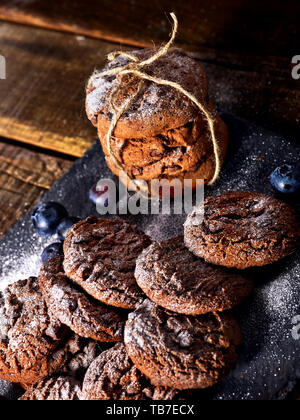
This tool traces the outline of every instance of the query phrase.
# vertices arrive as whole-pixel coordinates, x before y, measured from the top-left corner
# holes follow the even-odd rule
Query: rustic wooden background
[[[75,158],[80,157],[95,140],[97,134],[84,115],[84,90],[86,81],[94,68],[103,66],[107,52],[120,48],[129,49],[133,47],[157,46],[168,38],[170,33],[170,19],[168,13],[174,10],[181,24],[176,44],[193,52],[209,73],[211,96],[219,107],[281,133],[296,134],[299,125],[300,107],[300,82],[291,78],[292,56],[299,54],[299,27],[300,1],[222,0],[154,0],[150,1],[132,0],[67,0],[58,2],[41,0],[0,0],[0,54],[6,58],[7,68],[7,80],[0,80],[0,236],[5,233],[72,164]],[[292,397],[299,395],[298,390]]]

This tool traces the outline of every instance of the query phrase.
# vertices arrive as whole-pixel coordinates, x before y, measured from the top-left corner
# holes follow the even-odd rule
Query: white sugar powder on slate
[[[258,271],[255,294],[249,301],[237,308],[234,312],[242,328],[244,339],[244,346],[239,352],[239,365],[231,374],[228,380],[217,386],[212,392],[213,398],[224,399],[233,399],[276,398],[276,392],[288,390],[294,380],[300,377],[299,361],[300,343],[292,339],[293,317],[300,314],[299,290],[300,276],[299,253],[271,267],[265,278],[264,269]],[[230,152],[219,179],[213,189],[207,187],[205,195],[215,195],[234,190],[246,190],[274,194],[269,182],[269,173],[279,165],[294,162],[298,156],[296,146],[286,139],[261,130],[227,115],[232,134]],[[12,236],[4,242],[7,247],[2,253],[4,260],[1,260],[0,275],[0,288],[2,289],[8,284],[23,278],[37,275],[41,264],[40,256],[44,247],[56,239],[46,240],[28,232],[25,226],[20,225]],[[155,240],[161,240],[182,233],[182,225],[186,216],[176,216],[158,215],[160,216],[129,217],[131,223],[137,223]],[[71,176],[84,185],[85,178],[94,179],[93,172],[106,173],[107,168],[102,155],[94,148],[89,154],[87,167],[79,166],[73,171],[67,181],[71,182]],[[68,189],[65,181],[51,193],[51,198],[63,202]],[[82,200],[82,214],[88,208],[85,203],[88,186],[85,191],[81,190],[77,198]],[[19,250],[14,255],[15,243],[19,243]],[[77,203],[72,203],[77,213],[78,207]],[[150,111],[152,97],[148,98]],[[3,387],[0,380],[0,395]],[[30,223],[27,218],[26,225]]]
[[[292,300],[294,295],[293,285],[291,283],[288,278],[282,279],[282,278],[274,281],[269,285],[268,285],[264,291],[266,303],[269,311],[275,316],[281,317],[285,315],[290,315],[290,309],[288,306]]]
[[[2,263],[0,275],[0,290],[4,290],[8,285],[20,280],[23,280],[33,276],[34,277],[38,276],[42,264],[41,259],[41,255],[45,247],[56,241],[55,237],[49,238],[42,238],[37,235],[33,235],[31,243],[26,245],[24,248],[20,242],[20,249],[17,255],[13,254],[6,257]],[[16,235],[16,243],[18,240],[18,232]]]

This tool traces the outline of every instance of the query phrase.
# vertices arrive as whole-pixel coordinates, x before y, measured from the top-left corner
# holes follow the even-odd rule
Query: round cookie
[[[230,315],[213,313],[194,317],[172,313],[159,307],[149,300],[145,300],[134,312],[130,314],[125,329],[125,343],[128,354],[138,369],[148,377],[154,386],[165,386],[181,390],[188,389],[201,389],[209,387],[224,379],[237,360],[236,346],[241,344],[241,332],[235,320]]]
[[[177,396],[178,392],[167,388],[157,387],[153,387],[149,382],[133,364],[127,354],[124,343],[118,343],[111,349],[104,352],[91,364],[85,376],[82,391],[82,398],[85,400],[143,400],[147,399],[158,400],[169,400],[173,399]]]
[[[120,176],[122,181],[127,183],[119,166],[133,179],[142,179],[149,182],[154,179],[180,180],[187,179],[203,179],[207,182],[214,177],[216,165],[216,158],[214,153],[210,131],[205,116],[193,102],[175,88],[144,81],[142,89],[129,108],[120,118],[114,130],[111,140],[112,151],[120,165],[116,165],[109,153],[106,142],[106,135],[111,124],[112,116],[110,105],[110,94],[118,85],[121,89],[115,105],[119,107],[130,96],[136,92],[140,82],[139,78],[132,76],[121,77],[115,76],[100,76],[97,70],[90,79],[87,87],[86,98],[86,108],[87,116],[98,130],[98,135],[105,154],[108,166],[115,175]],[[206,73],[199,63],[187,55],[183,50],[174,49],[145,69],[148,74],[180,84],[185,90],[194,95],[207,110],[215,121],[215,132],[219,150],[220,164],[224,162],[228,146],[229,138],[227,127],[218,115],[213,104],[209,103],[208,90],[208,81]],[[131,60],[119,54],[104,70],[108,70],[128,64]],[[140,60],[149,59],[156,51],[146,49],[130,52]]]
[[[185,247],[183,237],[168,239],[161,243],[154,243],[138,257],[135,274],[137,283],[149,298],[157,304],[172,311],[189,315],[197,315],[212,312],[228,310],[240,303],[252,293],[253,287],[252,282],[238,274],[232,273],[227,270],[212,266],[196,257]]]
[[[139,95],[129,109],[122,115],[114,132],[115,137],[135,139],[139,132],[141,137],[153,137],[166,130],[176,129],[194,120],[200,112],[188,98],[174,88],[145,81]],[[190,93],[197,97],[200,102],[207,103],[208,99],[208,80],[204,68],[195,60],[189,57],[183,50],[174,49],[146,68],[146,72],[151,75],[178,83]],[[114,76],[108,76],[100,77],[97,70],[90,79],[87,87],[86,108],[87,114],[92,123],[102,131],[106,133],[110,125],[111,118],[109,98],[112,91],[120,81]],[[122,91],[119,99],[116,103],[117,107],[127,99],[129,94],[135,93],[140,80],[135,77],[128,76],[123,78],[123,83],[125,87]],[[107,65],[104,71],[125,65],[133,61],[126,57],[120,55]],[[148,49],[144,49],[129,52],[141,60],[149,59],[156,51]]]
[[[134,277],[134,272],[138,255],[151,244],[150,238],[137,227],[133,226],[121,219],[113,219],[107,220],[91,217],[77,224],[70,229],[64,243],[64,271],[70,279],[81,286],[86,292],[97,300],[112,306],[128,309],[134,309],[143,299],[143,293],[138,286]]]
[[[3,292],[0,292],[0,378],[11,382],[29,384],[34,384],[55,372],[63,365],[69,352],[68,345],[65,341],[67,338],[67,331],[57,319],[51,318],[48,314],[46,305],[39,288],[38,282],[36,278],[29,278],[28,280],[20,281],[7,287]]]
[[[60,399],[60,390],[65,388],[64,384],[66,380],[67,382],[68,389],[73,390],[73,386],[68,386],[74,384],[79,385],[81,390],[82,383],[87,370],[93,361],[100,355],[103,350],[100,346],[99,342],[92,340],[86,339],[74,334],[67,343],[66,350],[66,355],[64,363],[59,370],[50,378],[45,379],[35,385],[25,384],[20,385],[27,391],[22,399],[42,399],[46,398],[44,394],[48,388],[50,399]],[[56,386],[56,381],[59,377],[60,383],[62,386]],[[67,394],[63,399],[69,400],[69,398]],[[76,393],[74,396],[77,400]]]
[[[171,130],[156,137],[137,139],[122,139],[112,138],[112,150],[122,164],[123,169],[129,174],[132,179],[140,179],[148,181],[155,179],[166,179],[170,181],[174,179],[180,180],[191,179],[196,182],[197,179],[203,179],[207,182],[213,177],[215,169],[215,157],[211,138],[211,134],[208,128],[198,132],[196,122],[194,127],[182,127],[176,130]],[[227,127],[221,118],[216,114],[215,121],[216,136],[219,142],[220,160],[222,165],[225,159],[229,138]],[[115,175],[119,176],[119,169],[115,166],[113,161],[108,154],[107,147],[103,136],[100,135],[103,150],[106,155],[106,161],[110,169]],[[181,133],[183,130],[186,132],[185,137]]]
[[[27,391],[19,400],[26,401],[72,401],[81,399],[81,386],[80,382],[75,379],[71,377],[58,376],[46,379],[37,384],[35,387]]]
[[[299,220],[294,210],[288,205],[274,198],[262,194],[237,191],[228,193],[217,197],[210,197],[204,202],[205,209],[204,220],[198,221],[196,210],[188,216],[185,226],[185,243],[191,252],[210,263],[227,267],[242,269],[267,265],[275,262],[295,251],[300,242],[300,229]]]
[[[95,301],[73,285],[66,276],[63,269],[63,257],[58,257],[51,260],[42,267],[39,277],[39,283],[41,290],[49,311],[53,317],[57,318],[60,322],[82,337],[89,338],[99,341],[106,342],[115,342],[123,340],[123,334],[126,317],[115,310]]]

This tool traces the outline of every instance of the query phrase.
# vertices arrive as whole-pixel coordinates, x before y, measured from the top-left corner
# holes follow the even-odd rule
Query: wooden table
[[[86,81],[95,67],[103,67],[108,52],[118,49],[159,45],[170,37],[170,19],[168,12],[175,11],[180,23],[177,44],[194,53],[209,73],[211,98],[219,107],[271,129],[290,134],[295,134],[299,123],[300,109],[300,81],[292,78],[292,57],[299,54],[299,25],[300,5],[299,1],[224,0],[154,0],[150,2],[115,0],[67,0],[59,2],[40,0],[2,0],[0,6],[0,54],[6,58],[7,79],[0,82],[0,236],[5,233],[72,164],[75,158],[80,157],[96,139],[95,130],[86,119],[84,107],[84,90]],[[300,394],[296,392],[293,398]]]

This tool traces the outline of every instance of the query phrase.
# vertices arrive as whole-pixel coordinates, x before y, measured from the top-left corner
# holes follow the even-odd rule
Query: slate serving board
[[[294,255],[270,267],[252,270],[252,274],[256,281],[256,289],[252,298],[243,305],[233,310],[240,323],[244,337],[244,343],[239,352],[239,361],[237,367],[224,382],[206,391],[199,392],[199,399],[244,399],[249,400],[258,399],[267,400],[284,398],[300,378],[300,341],[293,338],[292,333],[294,316],[300,315],[300,264],[299,250]],[[300,146],[295,140],[274,134],[231,115],[222,112],[223,117],[228,124],[231,134],[231,148],[220,178],[214,186],[206,189],[206,196],[237,190],[255,191],[275,195],[269,183],[269,176],[273,169],[284,163],[292,163],[300,159]],[[102,177],[113,177],[106,165],[99,143],[97,141],[83,158],[77,161],[67,174],[60,179],[48,193],[43,197],[42,201],[57,201],[63,203],[72,215],[82,217],[97,213],[94,206],[88,199],[88,190]],[[53,242],[53,238],[47,240],[39,237],[33,231],[28,213],[0,242],[0,288],[4,288],[6,284],[38,273],[41,253],[46,244]],[[137,224],[147,232],[153,239],[160,240],[182,233],[186,216],[157,215],[155,216],[128,216],[129,221]],[[20,391],[10,384],[0,381],[0,396],[14,400]],[[299,202],[296,198],[293,203],[299,212]]]

